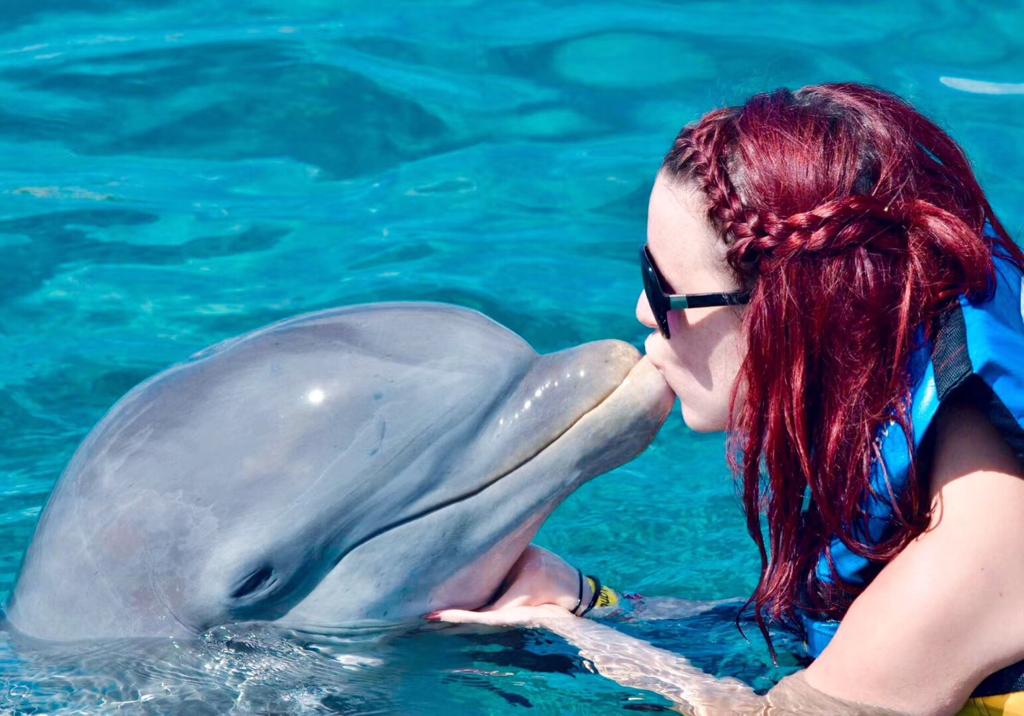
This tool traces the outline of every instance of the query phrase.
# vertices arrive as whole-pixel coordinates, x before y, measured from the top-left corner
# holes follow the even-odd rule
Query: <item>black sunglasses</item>
[[[640,258],[645,294],[656,320],[660,332],[666,339],[670,338],[670,333],[667,315],[669,310],[675,310],[745,304],[749,302],[750,291],[740,291],[721,293],[689,294],[671,294],[666,292],[667,283],[655,264],[647,246],[643,246],[640,251]]]

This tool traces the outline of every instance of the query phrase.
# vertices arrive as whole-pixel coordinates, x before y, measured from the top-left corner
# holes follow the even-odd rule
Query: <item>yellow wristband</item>
[[[602,586],[596,604],[596,608],[607,607],[614,607],[619,605],[620,601],[619,595],[612,589],[606,586]]]
[[[593,609],[607,607],[617,607],[620,603],[620,597],[615,591],[604,585],[596,578],[588,575],[587,580],[591,590],[592,595],[588,605],[579,616],[584,616]]]

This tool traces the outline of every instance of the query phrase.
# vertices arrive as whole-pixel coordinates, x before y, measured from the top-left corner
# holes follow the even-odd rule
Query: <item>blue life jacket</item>
[[[994,261],[996,270],[994,293],[986,300],[974,302],[963,296],[941,320],[932,343],[921,339],[909,362],[912,389],[910,412],[915,451],[919,448],[943,401],[956,394],[967,397],[983,410],[1020,459],[1024,461],[1024,280],[1015,265],[997,247]],[[853,530],[858,539],[873,545],[888,537],[894,527],[894,509],[888,494],[900,495],[908,486],[910,460],[905,433],[898,423],[892,423],[879,434],[884,471],[878,461],[872,466],[871,484],[875,494],[866,498],[866,518]],[[838,537],[833,537],[829,546],[837,577],[847,584],[863,589],[885,565],[853,553]],[[832,639],[840,622],[820,619],[801,612],[809,657],[817,657]],[[996,678],[982,683],[997,689],[1017,690],[1024,687],[1024,661],[995,674]],[[817,578],[825,583],[832,583],[833,575],[824,552],[815,566]]]

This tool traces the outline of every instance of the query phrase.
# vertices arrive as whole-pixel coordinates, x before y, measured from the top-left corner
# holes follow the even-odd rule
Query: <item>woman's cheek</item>
[[[735,336],[732,332],[717,335],[717,341],[701,341],[705,336],[689,335],[690,341],[668,342],[656,335],[649,338],[646,346],[651,362],[660,370],[668,385],[680,400],[683,420],[692,430],[700,432],[715,432],[727,430],[731,393],[739,368],[741,358]],[[692,351],[698,355],[689,355],[686,351]]]

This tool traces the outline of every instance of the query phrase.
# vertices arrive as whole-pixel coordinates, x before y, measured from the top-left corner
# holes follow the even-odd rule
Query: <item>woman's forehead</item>
[[[660,269],[674,290],[680,292],[697,292],[705,290],[721,290],[722,280],[732,278],[725,262],[725,247],[706,216],[704,195],[694,184],[673,179],[663,171],[658,174],[651,192],[648,210],[648,245]]]

